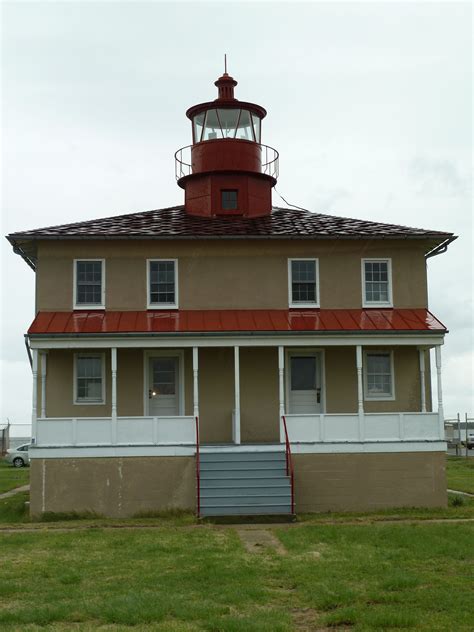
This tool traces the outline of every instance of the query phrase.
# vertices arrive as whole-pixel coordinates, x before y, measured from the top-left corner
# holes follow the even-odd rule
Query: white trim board
[[[50,337],[29,337],[31,349],[67,349],[104,348],[108,349],[112,347],[123,348],[170,348],[213,347],[256,346],[260,347],[343,346],[418,346],[431,347],[444,344],[444,333],[423,335],[406,333],[393,335],[355,334],[340,335],[319,333],[298,335],[251,335],[245,333],[241,335],[174,335],[123,336],[117,337],[99,335],[95,337],[81,336],[73,336],[64,338]]]
[[[29,451],[30,459],[89,458],[140,457],[164,457],[195,456],[195,446],[169,445],[167,446],[101,446],[79,447],[31,447]],[[303,454],[328,454],[387,453],[430,452],[446,452],[447,446],[446,442],[440,441],[409,441],[405,442],[372,442],[348,444],[344,442],[338,443],[291,443],[292,455]],[[246,445],[218,447],[207,446],[200,451],[214,452],[221,451],[226,453],[233,452],[257,452],[276,451],[281,445],[281,451],[285,450],[283,444],[277,444],[257,446],[247,446]]]

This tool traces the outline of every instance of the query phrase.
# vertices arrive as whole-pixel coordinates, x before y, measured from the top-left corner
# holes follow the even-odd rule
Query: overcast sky
[[[283,3],[35,2],[2,4],[2,233],[161,207],[183,203],[183,193],[174,182],[174,150],[191,142],[191,129],[184,112],[190,105],[217,97],[213,81],[223,72],[223,54],[228,53],[229,72],[239,81],[235,96],[261,104],[269,111],[263,127],[263,141],[280,151],[280,177],[276,188],[290,202],[318,212],[455,232],[459,237],[446,254],[429,260],[430,308],[450,329],[443,352],[443,376],[446,413],[473,412],[473,237],[471,208],[472,132],[471,3]],[[2,239],[2,421],[29,422],[31,412],[31,375],[22,337],[34,316],[34,274]],[[274,204],[284,205],[275,193]]]

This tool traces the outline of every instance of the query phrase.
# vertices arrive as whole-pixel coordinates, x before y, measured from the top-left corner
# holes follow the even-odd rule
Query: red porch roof
[[[447,328],[426,309],[370,309],[332,310],[307,309],[303,310],[178,310],[116,311],[39,312],[28,331],[29,335],[108,334],[122,334],[133,333],[137,334],[255,332],[289,333],[298,332],[367,332],[384,331],[445,333]]]

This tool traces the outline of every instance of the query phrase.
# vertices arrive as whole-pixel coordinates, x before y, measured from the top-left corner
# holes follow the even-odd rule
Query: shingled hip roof
[[[444,232],[328,215],[304,210],[274,207],[271,215],[257,218],[231,217],[218,216],[211,218],[192,216],[186,213],[182,205],[163,209],[128,214],[13,233],[8,236],[9,240],[21,238],[103,238],[110,237],[177,238],[184,237],[205,238],[214,237],[223,238],[252,237],[260,238],[273,237],[329,238],[334,237],[360,238],[364,237],[403,238],[428,238],[432,237],[445,238],[453,234]]]
[[[187,214],[182,206],[128,214],[13,233],[7,236],[15,251],[23,257],[30,267],[36,268],[37,242],[41,240],[114,239],[412,239],[425,240],[427,257],[431,253],[443,249],[456,238],[452,233],[422,229],[310,212],[306,210],[274,207],[270,215],[256,218],[248,218],[236,216],[197,217]]]

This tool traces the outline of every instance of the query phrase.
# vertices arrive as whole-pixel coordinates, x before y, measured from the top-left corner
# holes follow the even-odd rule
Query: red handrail
[[[199,420],[198,416],[195,417],[196,429],[196,474],[197,496],[197,513],[198,519],[200,516],[200,455],[199,432]]]
[[[285,435],[286,472],[287,476],[290,476],[291,494],[291,513],[294,514],[295,512],[294,484],[294,470],[292,460],[291,447],[288,434],[285,416],[283,414],[282,418]]]

